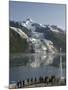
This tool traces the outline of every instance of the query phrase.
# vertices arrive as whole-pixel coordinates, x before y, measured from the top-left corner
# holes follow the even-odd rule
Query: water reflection
[[[54,54],[46,53],[48,54],[42,53],[37,53],[33,54],[21,54],[11,55],[10,58],[10,67],[19,66],[29,67],[36,68],[41,66],[50,65],[55,66],[59,66],[60,62],[60,54]],[[64,68],[66,61],[65,54],[61,54],[62,58],[62,63]]]
[[[10,58],[10,76],[9,74],[10,78],[10,84],[11,82],[12,81],[25,80],[29,78],[29,79],[37,77],[35,78],[37,78],[41,76],[46,77],[44,76],[53,75],[60,76],[60,69],[61,71],[60,66],[60,54],[42,54],[44,53],[39,54],[35,53],[37,54],[21,54],[11,55]],[[66,58],[65,54],[61,54],[62,58],[62,71],[63,69],[62,73],[63,71],[63,76],[66,77],[66,60],[65,56]]]

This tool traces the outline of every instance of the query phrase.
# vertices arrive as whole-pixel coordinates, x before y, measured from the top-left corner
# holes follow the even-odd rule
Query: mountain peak
[[[33,20],[31,18],[27,17],[26,21],[28,21],[32,22]]]

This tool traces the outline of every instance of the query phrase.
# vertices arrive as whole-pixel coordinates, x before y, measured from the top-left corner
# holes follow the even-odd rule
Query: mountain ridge
[[[35,22],[31,21],[33,20],[28,18],[27,20],[22,23],[23,22],[19,22],[11,21],[9,22],[10,24],[9,23],[10,27],[9,25],[10,29],[12,27],[16,28],[17,31],[18,29],[22,31],[20,32],[22,32],[27,35],[28,38],[25,38],[26,42],[29,44],[29,48],[30,48],[32,49],[27,52],[31,52],[30,51],[34,53],[35,52],[41,52],[41,51],[54,53],[58,51],[59,51],[60,48],[62,48],[62,51],[65,52],[66,52],[66,35],[64,31],[58,27],[54,25],[47,25],[39,24]],[[11,35],[10,38],[12,39]],[[24,39],[24,36],[23,37]],[[21,43],[20,44],[21,46]],[[10,45],[11,47],[11,44]]]

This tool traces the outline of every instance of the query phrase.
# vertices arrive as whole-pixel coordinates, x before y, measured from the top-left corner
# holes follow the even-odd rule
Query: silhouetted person
[[[17,88],[19,88],[19,80],[17,83]]]
[[[41,81],[43,84],[43,77],[41,77]]]
[[[37,82],[37,78],[35,76],[35,84]]]
[[[66,78],[64,81],[64,84],[66,84]]]
[[[54,84],[55,84],[56,79],[55,81],[55,76],[51,76],[52,81],[51,79],[53,85]]]
[[[29,79],[27,79],[28,85],[29,83]]]
[[[42,77],[40,75],[39,80],[41,84],[42,81]]]
[[[31,78],[31,85],[33,82],[33,78]]]
[[[45,83],[49,84],[48,83],[48,77],[45,77]]]
[[[23,82],[19,81],[20,88],[22,88],[22,83]]]
[[[52,83],[52,78],[50,76],[49,81],[49,83]]]
[[[55,76],[52,76],[52,79],[55,79]]]
[[[23,79],[23,88],[25,84],[24,80]]]

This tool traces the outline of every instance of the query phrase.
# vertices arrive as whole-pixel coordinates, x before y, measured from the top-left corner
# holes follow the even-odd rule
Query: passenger
[[[35,84],[37,82],[37,78],[35,76]]]
[[[17,88],[19,88],[19,80],[17,83]]]
[[[52,80],[52,84],[55,84],[56,78],[55,80],[55,76],[52,76],[51,78]]]
[[[50,76],[49,81],[49,83],[52,83],[52,78]]]
[[[53,79],[55,79],[55,76],[50,77]]]
[[[41,84],[42,79],[40,75],[39,80]]]
[[[43,77],[41,77],[41,81],[43,84]]]
[[[33,82],[33,78],[31,78],[31,85]]]
[[[23,88],[25,84],[24,80],[23,79]]]
[[[65,78],[64,83],[66,86],[66,80]]]
[[[49,84],[48,83],[48,77],[45,77],[45,83]]]
[[[19,80],[20,88],[22,88],[22,82],[20,81]]]
[[[29,79],[27,79],[28,85],[29,83]]]

